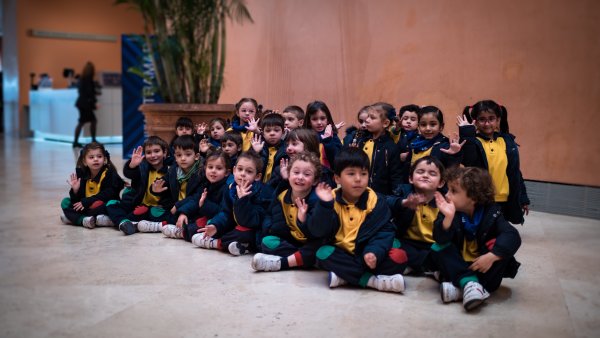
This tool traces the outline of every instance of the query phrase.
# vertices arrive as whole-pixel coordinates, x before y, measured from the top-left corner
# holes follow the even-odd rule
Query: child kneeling
[[[514,278],[520,265],[513,257],[521,244],[519,232],[503,217],[500,205],[494,203],[494,190],[492,181],[488,172],[482,169],[473,167],[465,168],[456,167],[448,170],[446,179],[449,189],[445,199],[440,193],[436,193],[436,203],[443,216],[436,221],[433,235],[436,242],[432,247],[432,257],[440,266],[443,277],[451,282],[441,283],[441,296],[445,303],[462,299],[464,308],[468,311],[480,305],[489,297],[489,293],[498,289],[504,277]]]
[[[400,273],[406,268],[407,258],[404,250],[392,248],[396,228],[391,221],[391,213],[384,198],[368,188],[369,170],[369,158],[362,149],[350,148],[341,151],[336,157],[334,162],[335,182],[342,187],[332,191],[328,185],[320,183],[315,190],[320,200],[316,205],[313,215],[308,221],[308,229],[314,235],[325,239],[331,244],[320,247],[316,253],[318,266],[329,271],[329,286],[333,288],[345,284],[374,288],[381,291],[403,292],[405,288],[404,278]]]

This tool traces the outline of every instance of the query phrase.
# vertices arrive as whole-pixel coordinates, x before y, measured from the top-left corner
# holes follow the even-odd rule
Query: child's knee
[[[90,209],[95,209],[100,207],[104,205],[104,202],[100,200],[96,200],[98,201],[93,202],[90,207]]]
[[[408,258],[406,253],[407,252],[402,249],[397,248],[393,248],[389,250],[388,254],[390,258],[394,263],[399,264],[403,264],[407,262]]]
[[[70,207],[71,205],[71,199],[67,197],[68,198],[64,198],[61,202],[61,207],[62,209],[66,209]]]
[[[272,250],[276,248],[280,245],[281,241],[279,237],[275,236],[267,236],[262,239],[262,245],[267,248]]]
[[[335,247],[330,245],[326,245],[321,247],[317,250],[317,251],[316,255],[318,260],[325,260],[329,258],[333,253],[335,251]]]

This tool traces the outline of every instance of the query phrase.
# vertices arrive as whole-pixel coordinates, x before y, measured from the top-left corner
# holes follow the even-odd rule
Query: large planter
[[[230,119],[233,115],[235,108],[235,104],[176,104],[155,103],[151,104],[143,104],[138,108],[145,115],[145,131],[147,136],[159,136],[169,143],[175,134],[175,124],[178,118],[183,117],[188,117],[193,121],[194,125],[204,122],[208,123],[212,118],[220,117],[226,120]]]

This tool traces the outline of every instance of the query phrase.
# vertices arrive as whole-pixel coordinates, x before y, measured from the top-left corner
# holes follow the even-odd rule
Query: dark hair
[[[292,113],[295,115],[298,120],[302,120],[305,118],[305,114],[304,110],[300,107],[295,105],[290,105],[285,108],[282,113]]]
[[[485,112],[492,113],[500,120],[500,131],[503,133],[509,133],[509,127],[507,117],[507,111],[505,107],[496,103],[492,100],[483,100],[476,103],[472,106],[466,106],[463,111],[463,115],[466,116],[468,121],[471,122],[477,119],[481,113]]]
[[[95,73],[95,68],[93,63],[88,61],[84,66],[84,67],[81,73],[80,80],[83,81],[92,81],[94,77]]]
[[[441,179],[444,179],[445,169],[445,168],[442,162],[438,159],[434,157],[430,156],[425,156],[415,161],[411,166],[409,172],[409,177],[413,177],[412,176],[418,164],[423,163],[421,162],[426,162],[426,164],[434,164],[438,169],[439,170]]]
[[[391,104],[384,102],[377,102],[373,104],[372,103],[372,107],[378,111],[383,119],[387,119],[391,121],[397,120],[396,112],[395,108]]]
[[[175,128],[182,127],[187,127],[193,130],[193,123],[191,119],[187,117],[180,117],[176,122]]]
[[[270,113],[265,115],[264,115],[260,122],[260,126],[261,130],[263,130],[267,127],[272,127],[276,126],[280,127],[283,132],[285,122],[284,118],[279,114],[275,113]]]
[[[359,168],[368,170],[370,166],[370,161],[367,154],[360,148],[352,147],[341,149],[341,151],[336,155],[334,162],[334,174],[340,176],[343,170],[349,167]]]
[[[199,153],[199,146],[197,142],[195,142],[195,140],[193,136],[189,135],[183,135],[175,138],[173,142],[173,148],[174,150],[178,148],[185,150],[192,149],[195,153]]]
[[[438,108],[434,106],[426,106],[424,107],[419,109],[417,113],[419,121],[420,121],[423,115],[428,114],[434,114],[434,115],[440,124],[440,126],[444,126],[443,115],[442,111]]]
[[[417,105],[413,104],[409,104],[401,107],[399,111],[399,116],[402,117],[402,115],[406,112],[410,111],[411,112],[415,112],[417,115],[420,109],[421,108]]]
[[[332,115],[329,109],[325,103],[321,101],[313,101],[308,104],[306,109],[306,113],[303,126],[307,128],[311,128],[311,124],[310,120],[312,116],[319,111],[322,111],[326,116],[328,123],[332,126],[332,130],[335,135],[337,133],[337,129],[333,120]]]
[[[110,153],[108,152],[103,144],[96,142],[92,142],[87,144],[81,149],[76,165],[77,168],[82,168],[87,170],[85,163],[85,157],[90,150],[95,150],[100,149],[106,159],[106,164],[105,164],[108,168],[115,169],[114,165],[110,159]]]
[[[165,141],[161,138],[157,136],[150,136],[144,141],[143,146],[144,152],[146,148],[147,147],[153,145],[157,145],[161,147],[162,151],[166,153],[168,149],[168,145],[166,141]]]
[[[256,115],[258,116],[260,111],[262,110],[262,105],[261,105],[259,110],[259,106],[256,100],[253,98],[243,97],[245,98],[240,99],[235,105],[235,111],[234,116],[239,116],[239,110],[244,103],[249,102],[253,104],[256,110]]]
[[[357,113],[357,119],[359,119],[360,115],[364,112],[368,112],[368,111],[371,106],[367,105],[368,106],[363,106],[362,109],[361,107]]]
[[[263,161],[259,155],[253,150],[248,150],[250,151],[243,152],[238,156],[237,163],[243,158],[245,158],[253,162],[256,168],[257,174],[262,172],[263,168]]]
[[[310,152],[304,151],[298,153],[291,157],[289,162],[288,169],[288,174],[290,173],[293,165],[296,161],[303,161],[307,162],[311,164],[315,167],[315,179],[314,184],[320,181],[322,171],[322,167],[319,156],[317,154]]]
[[[214,124],[219,123],[222,125],[225,130],[228,128],[228,124],[226,120],[224,118],[219,117],[211,119],[208,125],[208,130],[210,133],[210,130]]]
[[[238,147],[241,151],[243,141],[242,136],[238,133],[231,131],[226,131],[220,140],[221,144],[225,142],[230,141],[234,142]]]
[[[311,129],[305,128],[298,128],[290,131],[287,137],[287,142],[294,140],[304,143],[304,151],[310,152],[320,157],[320,146],[319,137],[315,131]]]
[[[466,191],[466,195],[476,203],[476,205],[488,205],[494,203],[494,186],[490,175],[487,170],[476,167],[457,167],[459,166],[448,169],[445,176],[447,184],[454,182],[458,182],[461,187]]]
[[[210,161],[217,159],[222,159],[225,165],[226,169],[231,170],[232,166],[231,160],[229,156],[221,149],[217,149],[208,152],[205,162],[206,164]]]

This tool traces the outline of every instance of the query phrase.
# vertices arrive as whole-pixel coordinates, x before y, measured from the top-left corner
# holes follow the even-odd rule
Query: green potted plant
[[[226,56],[226,20],[233,20],[239,23],[246,21],[254,22],[243,0],[116,0],[116,4],[128,4],[143,15],[146,45],[152,57],[158,91],[166,104],[144,104],[139,108],[144,114],[146,122],[146,130],[149,135],[157,135],[169,140],[173,134],[175,120],[181,116],[188,116],[196,123],[216,117],[230,117],[234,110],[234,104],[217,104],[223,85],[223,78]],[[156,42],[152,44],[152,36]]]

